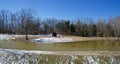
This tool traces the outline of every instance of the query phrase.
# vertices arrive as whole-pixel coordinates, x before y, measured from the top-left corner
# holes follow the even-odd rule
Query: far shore
[[[117,40],[119,38],[115,37],[86,37],[74,36],[66,35],[62,35],[60,36],[55,38],[70,38],[74,40],[75,41],[91,41],[104,40]],[[25,40],[25,35],[10,35],[4,34],[0,34],[0,40]],[[53,36],[50,35],[28,35],[29,40],[30,39],[41,38],[47,38],[45,37],[49,38]]]

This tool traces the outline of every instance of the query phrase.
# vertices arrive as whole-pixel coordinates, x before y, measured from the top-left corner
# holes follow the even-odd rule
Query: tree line
[[[73,35],[87,37],[92,37],[96,36],[103,37],[120,37],[120,18],[119,16],[115,17],[113,17],[106,19],[99,19],[95,21],[91,18],[79,19],[73,21],[73,20],[66,19],[68,20],[63,19],[59,20],[54,18],[49,18],[42,20],[40,19],[35,10],[28,8],[30,9],[21,9],[21,10],[14,13],[8,10],[2,9],[4,10],[0,10],[0,33],[4,34],[8,33],[9,34],[27,34],[25,35],[30,34],[48,34],[54,32],[61,34],[68,35]]]

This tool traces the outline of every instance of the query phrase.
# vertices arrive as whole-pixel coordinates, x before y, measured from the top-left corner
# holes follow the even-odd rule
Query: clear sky
[[[73,19],[82,18],[89,17],[95,19],[101,18],[105,18],[105,19],[109,17],[111,17],[120,16],[120,0],[0,0],[0,10],[3,9],[7,9],[13,12],[19,11],[22,8],[32,8],[38,11],[38,15],[39,14],[41,18],[50,18],[65,19]]]

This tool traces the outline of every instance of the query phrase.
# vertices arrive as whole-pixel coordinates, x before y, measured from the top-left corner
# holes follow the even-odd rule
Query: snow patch
[[[15,38],[13,37],[14,38],[10,37],[13,35],[4,34],[0,34],[0,40],[7,40]]]
[[[42,43],[54,43],[67,42],[73,42],[74,40],[70,38],[58,37],[45,37],[47,38],[42,38],[32,39],[31,42]]]
[[[16,54],[28,54],[26,53],[35,54],[53,54],[53,52],[47,51],[43,51],[31,50],[23,50],[11,49],[4,49],[0,48],[0,54],[8,53],[11,54],[9,53]]]

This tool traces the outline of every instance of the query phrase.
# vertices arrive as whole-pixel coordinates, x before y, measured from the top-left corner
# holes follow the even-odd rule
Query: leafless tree
[[[25,31],[26,36],[26,40],[28,40],[28,34],[30,30],[30,24],[34,18],[35,14],[35,11],[33,9],[29,8],[27,9],[23,9],[20,11],[20,15],[21,25],[21,29],[24,34]]]
[[[102,36],[106,37],[107,35],[107,31],[106,24],[104,19],[99,19],[97,25],[97,30],[98,28],[97,32],[98,30],[98,35],[101,36]]]
[[[112,22],[111,24],[114,30],[115,37],[116,36],[117,36],[119,41],[120,33],[120,17],[116,17]]]
[[[9,12],[11,11],[7,10],[4,9],[0,11],[0,21],[1,25],[2,33],[6,33],[9,32],[10,26],[10,21],[9,23],[11,13]]]
[[[19,21],[18,16],[15,12],[14,14],[11,14],[11,24],[10,29],[14,35],[15,34],[19,31],[17,30],[19,26]]]

